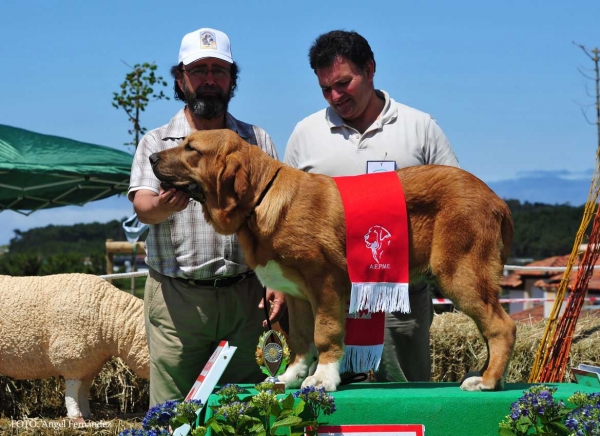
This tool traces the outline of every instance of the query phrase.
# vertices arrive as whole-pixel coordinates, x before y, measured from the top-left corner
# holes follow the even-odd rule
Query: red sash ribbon
[[[405,200],[400,180],[395,172],[385,172],[365,175],[334,178],[341,196],[346,220],[346,253],[349,275],[352,285],[351,295],[346,323],[345,356],[341,371],[365,372],[378,367],[383,347],[385,312],[410,312],[408,293],[409,269],[408,263],[409,257],[408,224]]]

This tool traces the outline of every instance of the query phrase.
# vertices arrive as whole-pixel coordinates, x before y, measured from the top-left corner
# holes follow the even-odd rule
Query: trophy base
[[[285,392],[285,383],[281,382],[275,382],[274,384],[273,391],[274,393],[279,394],[284,394]]]
[[[285,393],[285,383],[278,380],[277,377],[271,377],[273,376],[266,378],[266,381],[274,384],[272,391],[277,394],[281,394]]]

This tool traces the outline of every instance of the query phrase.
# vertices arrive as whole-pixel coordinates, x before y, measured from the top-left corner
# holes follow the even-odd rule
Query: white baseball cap
[[[198,60],[206,58],[217,58],[225,61],[229,63],[233,63],[233,61],[229,39],[227,35],[221,31],[209,28],[202,28],[193,32],[187,34],[183,37],[179,53],[179,62],[188,65]]]

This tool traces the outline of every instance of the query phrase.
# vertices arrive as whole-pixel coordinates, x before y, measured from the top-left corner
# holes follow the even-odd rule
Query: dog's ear
[[[219,198],[219,202],[221,202],[222,196],[226,195],[225,189],[231,189],[239,201],[244,196],[248,188],[248,175],[246,167],[242,163],[243,158],[242,153],[238,151],[226,156],[224,169],[221,174],[218,184],[217,193]]]

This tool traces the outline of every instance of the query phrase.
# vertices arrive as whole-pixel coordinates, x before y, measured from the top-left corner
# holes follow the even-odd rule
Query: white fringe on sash
[[[410,306],[408,292],[408,283],[352,283],[349,313],[355,313],[364,310],[371,312],[383,312],[390,313],[395,312],[410,313]]]
[[[381,359],[383,347],[383,343],[378,345],[367,346],[347,345],[345,347],[345,354],[340,367],[340,373],[351,372],[357,373],[362,372],[367,372],[372,369],[377,372]]]

